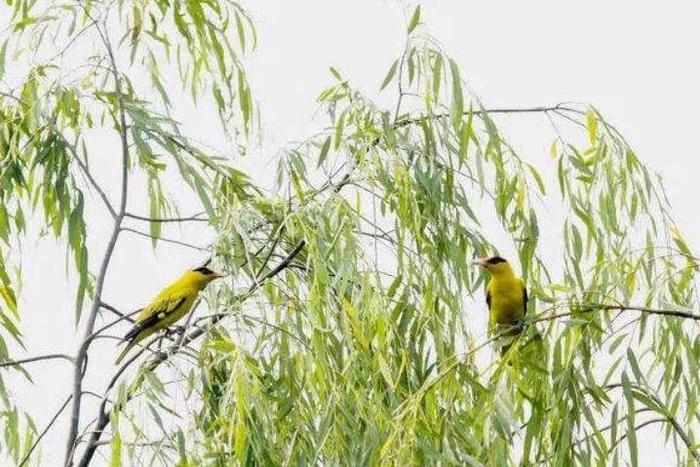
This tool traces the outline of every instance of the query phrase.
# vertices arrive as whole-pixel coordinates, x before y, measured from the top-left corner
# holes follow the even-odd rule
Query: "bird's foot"
[[[176,325],[170,327],[166,329],[165,334],[168,338],[181,335],[185,333],[186,329],[184,326]]]
[[[522,332],[524,330],[525,326],[525,320],[521,318],[515,321],[515,326],[518,331],[518,332]]]

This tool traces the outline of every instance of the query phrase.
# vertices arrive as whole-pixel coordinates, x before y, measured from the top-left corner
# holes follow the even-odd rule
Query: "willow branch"
[[[160,241],[185,247],[204,252],[209,252],[209,249],[202,247],[178,240],[168,238],[159,236],[155,236],[138,230],[126,227],[122,227],[120,230],[154,240]]]
[[[700,320],[700,315],[689,312],[685,312],[676,310],[672,310],[658,309],[643,307],[623,305],[597,305],[597,307],[606,311],[616,310],[621,311],[637,311],[642,313],[649,314],[668,316],[683,318],[685,319]]]
[[[652,315],[667,316],[700,321],[700,314],[675,310],[660,309],[628,305],[617,305],[595,304],[591,305],[583,305],[580,310],[573,312],[566,312],[544,316],[537,316],[526,322],[533,323],[556,320],[560,318],[580,316],[580,315],[590,313],[597,311],[633,311]]]
[[[61,406],[51,419],[47,425],[42,431],[37,438],[33,443],[19,464],[19,467],[23,467],[29,460],[31,455],[43,438],[47,433],[68,405],[71,400],[73,396],[69,395]]]
[[[693,442],[688,434],[673,416],[663,410],[652,409],[660,415],[664,417],[664,421],[668,421],[686,446],[688,450],[695,460],[698,465],[700,465],[700,453],[697,448],[697,444]],[[664,408],[665,406],[659,398],[653,393],[641,386],[637,385],[632,385],[635,389],[643,393],[657,404],[659,408]],[[622,388],[624,387],[621,383],[614,383],[603,387],[607,391]]]
[[[69,141],[55,125],[53,122],[51,124],[56,135],[60,138],[71,154],[78,165],[78,166],[90,185],[92,186],[99,196],[112,217],[116,219],[117,217],[117,212],[105,192],[93,177],[86,164],[79,155],[77,149],[74,144]]]
[[[125,217],[133,219],[147,222],[162,223],[175,223],[191,221],[196,222],[209,222],[209,219],[205,217],[199,217],[205,214],[204,212],[197,213],[191,216],[187,217],[156,218],[143,216],[138,215],[126,212]]]
[[[135,321],[131,316],[136,313],[125,314],[116,308],[102,301],[99,306],[111,312],[121,318],[121,319],[117,321],[125,320],[134,323]],[[137,310],[140,311],[142,310]]]
[[[102,292],[109,264],[117,242],[122,222],[126,211],[128,188],[128,177],[129,155],[125,105],[124,97],[116,61],[108,34],[104,32],[90,14],[89,10],[83,4],[83,10],[92,21],[98,32],[107,51],[114,83],[118,104],[119,122],[119,132],[121,143],[121,192],[119,209],[114,224],[110,238],[107,245],[96,281],[95,293],[92,306],[88,316],[82,341],[77,352],[74,365],[72,407],[68,436],[66,440],[66,451],[64,465],[69,466],[73,464],[73,457],[80,420],[82,388],[84,373],[83,367],[86,363],[88,350],[91,342],[96,319],[100,308]]]
[[[502,114],[544,113],[545,114],[552,112],[559,114],[564,112],[573,113],[579,115],[585,115],[586,113],[578,109],[572,108],[560,103],[552,106],[541,106],[517,108],[504,108],[486,109],[465,111],[463,115],[479,115]],[[452,114],[448,113],[442,113],[440,114],[424,115],[419,117],[403,119],[395,123],[394,127],[399,128],[415,124],[419,124],[424,121],[452,118]]]
[[[66,360],[70,362],[74,361],[73,357],[66,354],[48,354],[46,355],[39,356],[16,360],[0,362],[0,368],[4,367],[8,367],[20,365],[26,363],[34,362],[39,361],[61,359]]]
[[[662,423],[670,421],[665,418],[659,418],[651,419],[641,423],[634,427],[634,431],[635,433],[641,429],[647,426],[657,423]],[[629,430],[623,434],[616,440],[614,442],[607,453],[611,453],[618,445],[621,442],[629,436]]]

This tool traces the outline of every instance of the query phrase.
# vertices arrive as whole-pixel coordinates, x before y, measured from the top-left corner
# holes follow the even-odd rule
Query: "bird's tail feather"
[[[136,344],[136,340],[131,340],[118,356],[115,361],[115,365],[119,365],[120,363],[129,352],[134,346]]]
[[[122,341],[129,341],[134,339],[144,327],[140,324],[135,324],[124,337]]]

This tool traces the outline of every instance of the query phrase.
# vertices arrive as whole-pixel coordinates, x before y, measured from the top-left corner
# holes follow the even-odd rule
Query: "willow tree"
[[[489,110],[465,90],[458,65],[422,30],[419,7],[408,24],[405,50],[378,77],[379,91],[396,97],[390,108],[378,105],[335,68],[330,68],[330,85],[317,96],[325,120],[323,131],[282,151],[272,191],[236,168],[240,155],[218,152],[188,136],[188,129],[171,116],[182,100],[213,103],[211,116],[242,149],[265,121],[255,106],[242,57],[256,46],[253,23],[242,6],[227,0],[63,1],[9,0],[2,10],[8,36],[0,49],[0,73],[11,71],[19,80],[0,92],[0,280],[3,370],[31,375],[33,362],[57,357],[69,360],[73,390],[47,426],[38,426],[18,408],[11,386],[2,388],[5,455],[18,464],[41,463],[39,448],[46,432],[65,426],[66,465],[89,465],[98,455],[118,466],[123,459],[150,465],[310,464],[613,465],[625,461],[637,464],[637,431],[654,424],[679,465],[700,461],[698,449],[698,263],[673,221],[660,179],[638,158],[619,132],[594,107],[556,106]],[[189,242],[160,236],[164,223],[204,223],[217,239],[201,257],[231,276],[204,295],[180,336],[153,339],[117,369],[104,387],[85,387],[90,374],[101,371],[89,362],[96,340],[127,327],[133,310],[119,310],[103,301],[110,284],[110,260],[125,231],[138,231],[158,250],[166,241]],[[16,294],[22,263],[13,251],[26,235],[28,218],[68,247],[77,284],[75,310],[61,310],[79,326],[75,351],[36,356],[23,336]],[[531,297],[525,330],[504,356],[494,352],[503,336],[484,332],[483,275],[469,266],[472,257],[508,250],[528,285]],[[538,117],[553,129],[550,156],[558,169],[547,178],[507,141],[496,122],[502,113],[514,119]],[[183,217],[171,195],[172,184],[186,185],[203,214]],[[92,252],[85,242],[94,223],[112,222],[111,237],[98,239],[104,247]],[[118,189],[109,191],[92,171],[95,166],[114,166]],[[8,338],[23,343],[31,357],[8,353]],[[149,216],[133,214],[133,199],[149,199]],[[95,147],[96,134],[119,142],[111,147]],[[562,217],[554,220],[543,203],[554,200]],[[101,399],[97,410],[85,401],[88,393]]]

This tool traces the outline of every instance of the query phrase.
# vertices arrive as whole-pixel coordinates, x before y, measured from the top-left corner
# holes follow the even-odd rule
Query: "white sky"
[[[460,65],[470,87],[478,93],[487,107],[548,105],[563,101],[592,102],[620,129],[647,165],[663,174],[676,218],[694,249],[700,245],[700,224],[697,220],[699,154],[691,138],[697,129],[696,109],[700,108],[700,69],[697,52],[700,36],[697,20],[700,6],[692,1],[645,2],[592,0],[587,2],[455,1],[436,0],[423,3],[423,23]],[[309,1],[269,0],[246,3],[258,25],[259,48],[247,63],[252,88],[261,106],[265,128],[264,156],[251,156],[240,164],[251,169],[263,180],[271,171],[270,157],[289,140],[302,138],[311,132],[316,94],[330,82],[328,66],[336,66],[370,96],[375,95],[389,65],[403,46],[405,26],[413,4],[364,0],[347,2],[323,0]],[[74,353],[76,339],[73,324],[73,290],[65,283],[64,250],[51,241],[33,238],[25,242],[22,255],[25,278],[21,304],[29,356],[56,350]],[[116,251],[105,299],[126,310],[136,309],[181,270],[201,260],[201,255],[176,247],[165,247],[155,256],[147,243],[129,237]],[[23,384],[17,377],[8,380],[22,407],[34,416],[40,430],[70,389],[70,369],[63,361],[31,365],[35,385]],[[546,151],[553,137],[545,120],[539,116],[499,119],[522,156],[540,168],[552,163]],[[100,354],[91,360],[89,387],[98,391],[112,371],[113,343],[99,344]],[[666,458],[654,427],[639,435],[642,465],[663,465]],[[66,417],[56,425],[43,445],[47,465],[56,465],[63,457]],[[217,147],[225,147],[201,112],[184,119],[194,132]],[[105,223],[93,222],[90,226],[95,248],[102,246],[110,227],[105,217]],[[108,186],[116,184],[110,169],[96,168]],[[104,148],[117,158],[117,145],[105,144]]]

